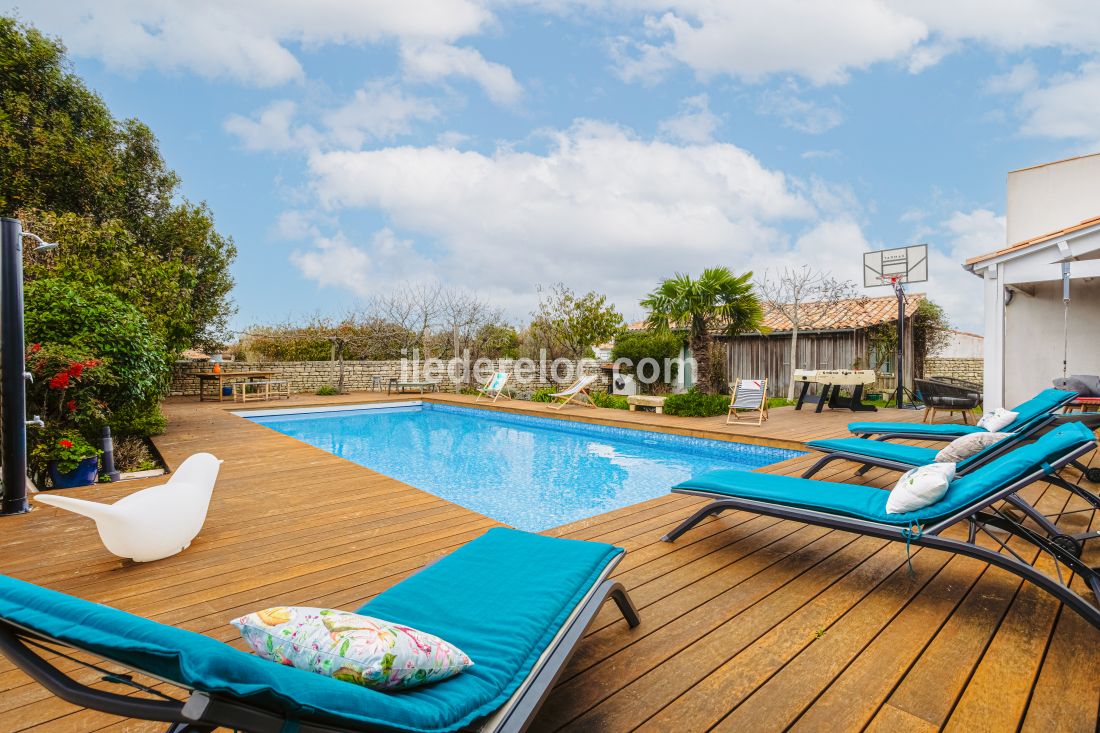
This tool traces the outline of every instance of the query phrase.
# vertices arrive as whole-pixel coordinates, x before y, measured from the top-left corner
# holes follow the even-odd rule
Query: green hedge
[[[726,414],[730,403],[730,396],[720,394],[710,395],[702,393],[693,389],[687,393],[670,395],[666,398],[663,408],[664,414],[692,417],[702,417]]]

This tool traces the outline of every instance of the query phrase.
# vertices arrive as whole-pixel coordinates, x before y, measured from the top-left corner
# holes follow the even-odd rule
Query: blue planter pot
[[[98,457],[93,456],[82,460],[75,470],[65,473],[58,472],[56,461],[49,464],[49,469],[54,488],[73,488],[95,484],[98,473]]]

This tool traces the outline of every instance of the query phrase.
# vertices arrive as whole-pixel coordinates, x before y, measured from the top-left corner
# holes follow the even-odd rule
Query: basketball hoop
[[[864,288],[891,286],[898,300],[897,330],[896,377],[897,381],[896,402],[898,408],[905,408],[904,357],[905,335],[905,297],[904,284],[928,281],[928,258],[927,243],[864,253]]]

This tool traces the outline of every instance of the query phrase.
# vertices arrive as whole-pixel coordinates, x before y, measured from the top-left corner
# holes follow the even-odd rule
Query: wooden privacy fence
[[[870,361],[870,340],[866,329],[818,332],[800,332],[798,340],[798,357],[796,366],[790,364],[790,333],[773,333],[766,335],[744,335],[726,341],[727,375],[730,382],[739,378],[769,378],[769,393],[775,396],[786,396],[793,369],[831,369],[874,368]],[[912,333],[910,328],[906,335],[905,382],[911,389],[913,376]],[[893,390],[896,378],[881,373],[875,388]]]

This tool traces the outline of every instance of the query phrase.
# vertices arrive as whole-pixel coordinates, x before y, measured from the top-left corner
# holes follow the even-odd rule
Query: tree
[[[799,268],[785,268],[776,271],[774,279],[770,278],[767,271],[757,284],[757,288],[767,306],[787,319],[792,324],[789,360],[791,370],[797,368],[797,352],[799,332],[805,328],[817,324],[824,324],[841,301],[854,298],[856,294],[855,284],[850,281],[839,281],[828,274],[813,269],[807,264]],[[793,379],[789,382],[787,400],[794,399],[795,383]]]
[[[925,362],[927,358],[949,344],[951,340],[951,324],[943,308],[928,299],[921,299],[911,321],[913,332],[913,363],[915,375],[925,376]]]
[[[592,291],[579,297],[562,283],[557,283],[548,289],[538,288],[539,302],[528,330],[534,349],[545,349],[551,358],[581,359],[593,356],[592,346],[608,341],[622,329],[624,322],[622,315],[612,305],[608,304],[606,296]]]
[[[193,204],[179,196],[179,177],[165,165],[152,131],[138,120],[116,120],[103,101],[70,71],[62,44],[10,19],[0,17],[0,171],[0,214],[23,218],[29,230],[64,245],[47,257],[27,257],[27,279],[58,278],[103,286],[139,308],[173,353],[193,345],[212,346],[223,339],[226,322],[233,309],[229,297],[233,282],[228,269],[237,251],[231,239],[218,234],[206,204]]]
[[[679,358],[684,342],[683,335],[678,333],[650,331],[628,331],[617,336],[611,354],[612,360],[617,362],[621,359],[627,360],[634,372],[638,373],[638,364],[647,359],[653,359],[660,367],[660,375],[664,377],[664,365]],[[653,393],[657,384],[662,382],[641,382],[646,393]],[[673,378],[676,372],[671,368],[667,374]]]
[[[641,304],[649,311],[648,324],[659,332],[682,328],[686,329],[697,371],[697,384],[701,391],[712,393],[717,391],[711,368],[711,348],[714,333],[722,333],[730,337],[760,328],[763,317],[763,310],[753,288],[751,271],[736,277],[727,267],[706,268],[697,280],[686,274],[678,274],[662,282]]]

